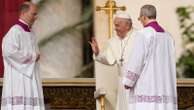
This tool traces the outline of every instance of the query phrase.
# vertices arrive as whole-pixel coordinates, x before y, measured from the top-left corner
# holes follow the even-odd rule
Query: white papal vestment
[[[106,46],[103,50],[103,51],[99,53],[99,55],[95,57],[95,60],[101,63],[108,65],[112,65],[117,64],[118,70],[119,68],[118,75],[118,82],[117,97],[117,101],[116,110],[127,110],[128,106],[127,101],[128,103],[128,95],[129,91],[125,89],[122,83],[123,72],[122,69],[124,65],[125,65],[128,60],[129,55],[131,50],[131,46],[133,42],[134,36],[136,32],[136,30],[135,29],[131,29],[128,33],[126,37],[123,39],[122,39],[117,36],[115,36],[108,40],[108,44]],[[119,61],[122,59],[123,59],[123,62]]]

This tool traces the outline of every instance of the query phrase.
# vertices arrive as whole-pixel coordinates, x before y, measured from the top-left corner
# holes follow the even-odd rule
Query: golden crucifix
[[[126,10],[126,7],[125,6],[119,7],[116,6],[116,2],[113,0],[108,0],[105,5],[104,7],[97,6],[96,9],[96,11],[104,10],[106,13],[107,15],[108,13],[108,17],[109,29],[109,38],[112,37],[113,33],[112,34],[113,30],[113,14],[116,13],[117,10],[124,10],[122,11]]]

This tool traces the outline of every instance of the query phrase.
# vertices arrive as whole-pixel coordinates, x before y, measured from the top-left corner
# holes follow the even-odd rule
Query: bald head
[[[37,18],[37,9],[36,5],[31,2],[25,2],[21,4],[19,8],[20,15],[20,19],[22,19],[23,20],[31,26]]]
[[[150,19],[156,19],[157,14],[156,9],[153,5],[146,5],[142,6],[142,7],[140,11],[140,16],[145,16],[149,18]]]
[[[30,8],[31,6],[36,5],[30,2],[25,2],[21,4],[19,8],[19,12],[22,13],[23,12],[27,12]]]

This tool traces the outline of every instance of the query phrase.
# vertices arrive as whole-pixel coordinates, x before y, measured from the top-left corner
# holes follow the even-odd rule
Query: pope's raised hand
[[[99,49],[98,44],[95,38],[94,37],[90,40],[92,41],[89,41],[89,43],[91,46],[92,50],[95,55],[98,55],[99,53]]]

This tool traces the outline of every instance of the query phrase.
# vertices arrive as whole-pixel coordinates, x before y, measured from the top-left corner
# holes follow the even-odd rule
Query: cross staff
[[[112,34],[113,30],[113,23],[112,25],[113,21],[113,14],[116,13],[117,10],[124,10],[122,11],[126,10],[126,7],[125,6],[119,7],[116,6],[116,2],[112,0],[108,0],[105,5],[104,7],[96,6],[96,11],[104,10],[106,13],[107,15],[108,13],[108,17],[109,29],[109,38],[112,37],[113,33]]]

